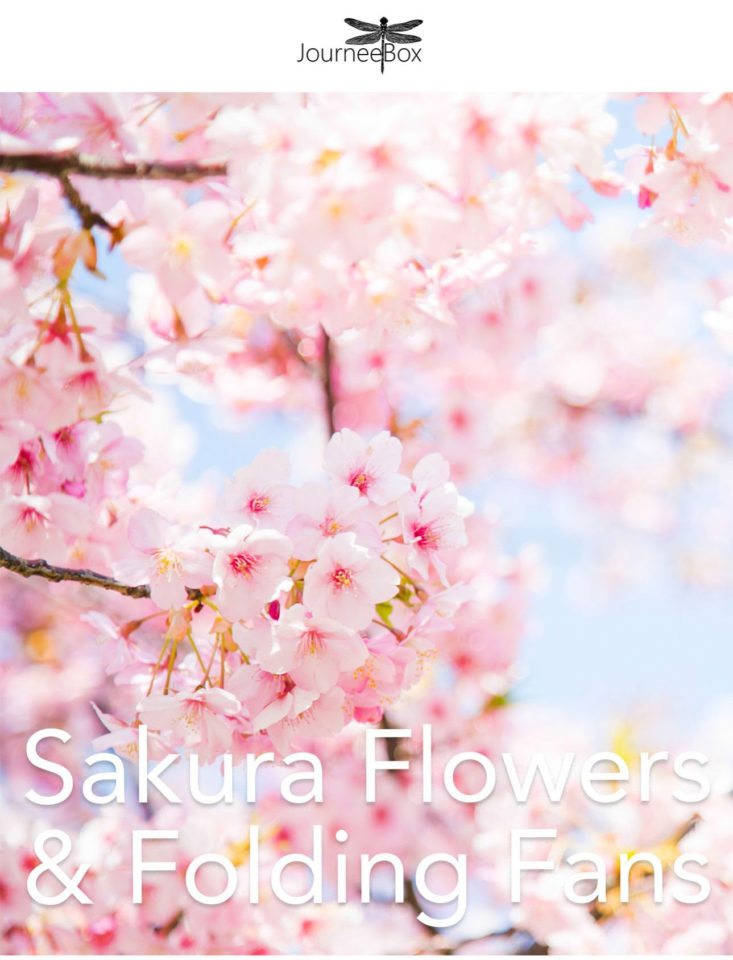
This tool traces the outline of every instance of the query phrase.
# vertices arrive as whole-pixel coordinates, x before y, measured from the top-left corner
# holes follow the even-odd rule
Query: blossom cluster
[[[464,935],[487,949],[614,952],[731,950],[729,769],[720,765],[714,798],[683,817],[663,800],[599,813],[573,794],[558,805],[538,795],[523,809],[527,824],[557,828],[558,875],[530,881],[520,910],[507,902],[505,837],[519,810],[500,789],[487,805],[414,804],[420,765],[383,778],[376,804],[362,804],[360,725],[436,727],[435,774],[456,750],[588,752],[591,738],[573,718],[534,712],[516,702],[534,590],[546,580],[542,560],[531,542],[505,548],[508,519],[494,503],[494,483],[525,484],[569,499],[596,555],[582,573],[608,586],[654,576],[664,562],[697,585],[731,585],[733,272],[730,268],[732,102],[729,96],[651,93],[634,104],[640,145],[617,144],[614,109],[604,96],[404,95],[0,94],[0,549],[0,757],[0,779],[8,784],[0,843],[0,945],[9,952],[405,952],[456,949],[464,933],[439,941],[415,921],[414,904],[303,907],[181,904],[181,876],[156,878],[144,910],[129,905],[128,836],[140,813],[128,808],[93,812],[76,794],[48,819],[72,832],[80,858],[94,863],[95,909],[36,910],[25,893],[36,826],[16,799],[49,783],[25,762],[24,740],[40,727],[63,727],[74,742],[47,752],[80,772],[90,744],[131,757],[141,723],[150,731],[151,759],[180,749],[215,764],[220,756],[308,748],[321,757],[328,782],[321,820],[332,864],[336,829],[348,828],[351,851],[393,850],[411,871],[421,856],[439,849],[470,853],[471,881],[488,919]],[[693,837],[710,860],[711,898],[693,914],[669,898],[655,906],[641,877],[630,905],[569,905],[557,892],[579,842],[612,859],[621,849],[661,848],[665,863]],[[306,847],[313,811],[284,805],[273,788],[247,811],[149,810],[155,827],[180,826],[188,858],[213,849],[232,857],[246,892],[248,822],[263,823],[264,859]],[[214,476],[211,451],[227,428],[232,477]],[[474,514],[455,484],[480,505]]]
[[[733,201],[730,196],[733,185],[733,167],[729,156],[733,110],[729,95],[670,94],[660,93],[648,97],[637,109],[636,122],[640,132],[651,137],[658,135],[664,144],[630,148],[623,152],[630,156],[628,176],[638,185],[638,205],[651,214],[644,229],[651,234],[667,235],[684,244],[695,244],[707,239],[729,247]]]
[[[471,509],[448,481],[448,464],[437,454],[422,459],[408,476],[400,471],[401,443],[383,431],[369,443],[345,429],[330,439],[324,459],[329,482],[289,486],[287,456],[269,449],[235,474],[223,497],[223,526],[198,528],[185,534],[147,507],[131,516],[127,531],[134,552],[115,566],[128,580],[149,582],[152,602],[167,616],[164,640],[145,695],[136,707],[136,721],[198,752],[205,763],[227,750],[251,751],[251,735],[265,733],[282,752],[296,735],[337,734],[348,721],[379,722],[384,708],[419,678],[422,662],[434,652],[431,635],[440,630],[466,597],[459,584],[449,585],[445,565],[452,551],[466,542],[463,518]],[[129,625],[115,637],[125,650],[127,678],[146,661],[139,651],[135,625]],[[123,735],[117,729],[108,740],[118,746]],[[99,624],[115,634],[112,623]]]
[[[298,351],[307,360],[319,355],[318,331],[323,327],[331,336],[358,329],[410,341],[459,322],[454,307],[460,294],[499,275],[528,244],[527,232],[557,219],[571,230],[580,229],[592,217],[572,182],[577,170],[603,196],[616,196],[625,184],[603,155],[616,127],[601,97],[444,96],[354,98],[347,111],[337,96],[122,96],[28,95],[5,97],[0,122],[1,146],[10,153],[76,151],[108,163],[149,161],[226,163],[227,177],[205,180],[196,191],[175,182],[118,182],[112,191],[101,182],[77,180],[84,198],[112,225],[124,259],[139,272],[132,278],[130,324],[147,342],[146,368],[190,384],[189,389],[224,400],[236,409],[299,401],[284,385],[303,376],[287,345],[291,330],[302,336]]]

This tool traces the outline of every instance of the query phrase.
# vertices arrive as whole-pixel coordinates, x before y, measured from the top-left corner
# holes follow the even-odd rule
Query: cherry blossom
[[[401,456],[401,447],[398,441],[383,431],[367,445],[354,431],[345,429],[330,440],[325,456],[325,466],[332,477],[358,490],[361,495],[380,506],[397,499],[407,488],[406,479],[398,474]]]
[[[140,721],[155,730],[171,730],[180,737],[185,745],[199,753],[203,762],[212,762],[230,745],[231,729],[225,719],[236,715],[240,711],[241,705],[234,695],[217,687],[183,694],[149,696],[139,703],[138,712]]]
[[[568,525],[582,560],[570,586],[588,602],[638,584],[651,591],[666,570],[696,590],[727,591],[733,583],[730,452],[733,180],[733,101],[729,95],[670,92],[634,96],[622,109],[605,95],[457,94],[0,94],[0,781],[0,943],[6,953],[110,953],[567,952],[617,953],[732,952],[729,715],[721,706],[702,727],[682,730],[680,748],[709,749],[714,786],[709,799],[680,813],[662,769],[652,802],[639,800],[637,748],[654,748],[658,732],[639,723],[610,744],[629,760],[629,803],[592,806],[575,787],[557,804],[538,791],[520,807],[502,783],[484,805],[461,804],[440,790],[428,806],[413,802],[422,785],[421,725],[432,723],[435,782],[458,750],[519,759],[609,748],[597,724],[584,724],[571,701],[557,712],[522,701],[528,636],[534,636],[543,584],[559,589],[554,563],[526,538],[541,518],[523,515],[522,491],[530,489]],[[141,725],[148,728],[149,759],[196,753],[214,782],[230,752],[238,769],[254,753],[275,754],[254,805],[90,805],[77,790],[58,811],[28,810],[26,790],[52,791],[55,777],[28,765],[23,744],[44,725],[68,729],[72,739],[47,751],[81,779],[90,750],[111,750],[136,765]],[[362,904],[355,859],[347,872],[348,904],[335,904],[336,855],[399,854],[413,891],[419,858],[439,849],[468,854],[472,896],[467,927],[438,934],[417,921],[416,896]],[[181,831],[180,866],[211,850],[230,857],[239,882],[232,901],[212,909],[187,898],[180,871],[151,876],[143,906],[129,903],[130,830],[152,826]],[[314,819],[323,823],[328,903],[290,909],[263,890],[258,907],[249,906],[250,824],[261,826],[260,865],[308,848]],[[582,843],[612,864],[624,850],[655,849],[665,858],[665,897],[654,905],[641,877],[622,906],[613,882],[606,903],[569,904],[560,888],[574,873],[567,856]],[[25,890],[39,824],[47,819],[73,835],[72,862],[89,862],[94,909],[34,907]],[[511,905],[507,883],[507,831],[520,825],[557,828],[557,871],[528,879],[522,904]],[[363,804],[363,730],[375,725],[413,729],[409,768],[382,775],[376,804]],[[322,809],[285,803],[278,790],[291,749],[317,754],[326,779]],[[688,909],[674,900],[668,858],[693,848],[705,852],[711,895]],[[467,792],[481,787],[467,764],[457,778]],[[588,664],[605,662],[588,636]],[[631,109],[637,132],[614,119]]]
[[[226,492],[225,503],[233,515],[255,525],[265,525],[279,528],[287,511],[287,498],[289,491],[285,484],[290,473],[287,455],[277,449],[273,449],[259,454],[250,466],[242,468],[236,472]]]
[[[133,547],[142,552],[148,559],[142,569],[134,560],[122,565],[124,573],[135,577],[135,569],[140,580],[150,582],[152,600],[162,608],[181,607],[187,598],[186,585],[199,585],[205,579],[207,566],[205,558],[190,537],[188,545],[178,530],[160,515],[149,509],[143,509],[131,517],[128,527],[128,536]]]
[[[125,237],[122,246],[125,256],[133,265],[144,268],[153,268],[164,293],[176,302],[192,291],[197,283],[213,288],[226,283],[229,267],[224,241],[230,223],[226,206],[215,201],[208,201],[196,204],[189,208],[172,193],[164,190],[155,190],[147,203],[146,224],[133,230]]]
[[[222,611],[233,619],[247,619],[256,615],[265,603],[272,598],[278,585],[287,575],[287,559],[290,554],[290,540],[274,531],[256,530],[246,523],[234,528],[217,550],[213,565],[213,579],[219,589],[218,601]]]
[[[374,556],[368,549],[358,544],[354,533],[342,533],[335,536],[322,547],[316,560],[307,572],[303,594],[304,603],[315,613],[330,617],[354,629],[362,629],[368,625],[373,616],[375,605],[390,600],[396,592],[400,576],[391,565],[378,556]]]
[[[301,605],[295,605],[283,613],[274,630],[275,643],[270,651],[259,656],[262,666],[274,673],[288,673],[298,685],[320,692],[325,692],[335,685],[339,672],[356,670],[367,658],[367,649],[359,635],[344,629],[339,621],[315,617]]]
[[[370,543],[369,538],[373,530],[368,521],[367,505],[359,490],[354,485],[331,487],[324,484],[306,483],[299,492],[300,507],[296,506],[295,515],[288,525],[286,532],[294,543],[297,554],[305,560],[315,559],[321,546],[330,538],[344,532],[353,532],[372,549],[378,549],[381,539],[377,538]]]

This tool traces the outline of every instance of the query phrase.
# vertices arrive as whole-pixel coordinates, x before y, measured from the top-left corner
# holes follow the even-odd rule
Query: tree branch
[[[325,399],[325,406],[329,436],[333,436],[336,431],[334,409],[335,411],[335,399],[333,379],[334,363],[334,349],[330,338],[324,329],[323,354],[323,363],[322,376]]]
[[[454,955],[464,948],[487,941],[508,940],[513,937],[517,936],[525,938],[525,944],[503,955],[516,956],[526,956],[545,955],[549,954],[549,948],[533,939],[531,935],[525,931],[514,927],[509,927],[505,929],[491,932],[480,936],[467,938],[452,944],[441,946],[431,944],[431,950],[438,955]]]
[[[55,566],[42,559],[30,560],[18,557],[0,547],[0,567],[5,568],[25,578],[38,576],[52,582],[70,581],[98,587],[116,592],[134,598],[150,598],[150,584],[128,585],[102,574],[86,569],[78,569]],[[186,587],[190,600],[201,600],[205,595],[204,590]]]
[[[70,153],[58,154],[29,153],[25,154],[0,154],[0,172],[29,172],[57,179],[68,201],[79,217],[83,227],[88,230],[96,226],[105,230],[115,237],[119,230],[86,203],[70,179],[73,174],[98,179],[129,179],[172,180],[192,182],[209,177],[220,177],[226,175],[227,169],[225,165],[200,165],[192,163],[138,162],[111,162],[105,159],[88,155]]]
[[[78,215],[84,229],[91,230],[95,225],[112,234],[115,234],[115,227],[106,220],[103,216],[92,209],[83,199],[69,178],[68,174],[62,174],[58,178],[66,198]]]
[[[184,162],[130,161],[117,162],[87,154],[65,153],[57,154],[27,153],[23,154],[0,154],[0,172],[29,172],[60,179],[65,176],[77,175],[98,179],[128,179],[173,180],[191,183],[206,178],[227,176],[226,164],[200,164]]]
[[[397,758],[397,738],[391,737],[384,738],[387,755],[390,762],[394,762]],[[395,729],[385,710],[379,723],[379,728],[385,730]],[[387,771],[392,775],[396,772],[393,768]]]

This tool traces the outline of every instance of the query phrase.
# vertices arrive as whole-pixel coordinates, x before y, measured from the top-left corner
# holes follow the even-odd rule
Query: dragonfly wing
[[[346,44],[360,45],[374,43],[381,39],[381,30],[377,30],[376,32],[357,36],[346,40]]]
[[[409,21],[395,24],[388,24],[388,30],[391,31],[402,32],[416,28],[424,22],[419,19]]]
[[[372,32],[380,30],[380,25],[369,23],[351,18],[346,18],[344,22],[348,25],[359,30]]]
[[[405,44],[419,42],[421,41],[421,37],[411,34],[392,33],[388,30],[385,38],[390,42],[400,44]]]

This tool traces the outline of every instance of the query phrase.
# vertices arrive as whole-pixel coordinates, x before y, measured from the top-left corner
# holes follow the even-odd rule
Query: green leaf
[[[498,709],[508,706],[514,701],[510,690],[507,693],[499,695],[494,695],[488,699],[484,706],[484,711],[487,712],[491,710]]]
[[[376,605],[376,611],[382,621],[386,624],[391,627],[392,625],[389,619],[393,611],[393,605],[389,602],[383,602]]]

